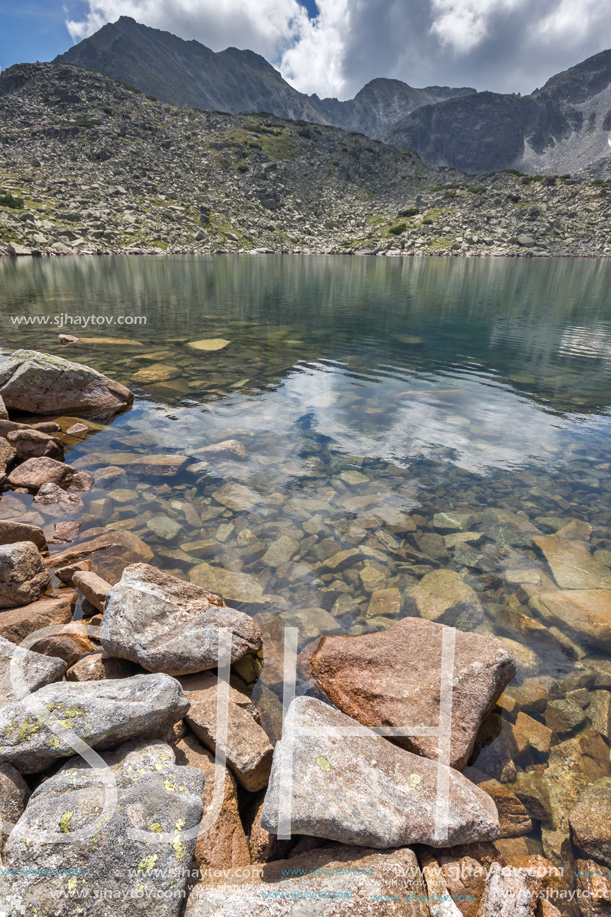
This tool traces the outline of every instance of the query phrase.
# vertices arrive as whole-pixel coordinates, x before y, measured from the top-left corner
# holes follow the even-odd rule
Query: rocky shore
[[[200,561],[187,579],[157,570],[150,547],[127,527],[94,524],[104,498],[83,502],[101,482],[121,479],[123,461],[137,464],[140,474],[172,477],[177,465],[203,471],[200,456],[114,454],[114,462],[93,459],[94,474],[65,462],[65,452],[87,426],[131,408],[132,391],[83,364],[31,351],[16,351],[0,368],[0,454],[3,464],[0,505],[0,856],[0,907],[35,917],[154,914],[158,917],[325,915],[400,915],[410,917],[604,917],[611,901],[611,664],[595,652],[611,649],[611,553],[592,546],[592,527],[578,519],[563,525],[494,507],[475,513],[448,509],[417,528],[410,516],[394,526],[394,550],[407,558],[415,578],[405,603],[370,546],[326,554],[320,573],[331,580],[347,569],[368,586],[370,625],[351,635],[336,634],[343,604],[331,615],[319,609],[311,640],[299,642],[298,693],[281,721],[282,658],[276,632],[283,627],[281,596],[267,595],[253,575]],[[469,570],[484,569],[495,553],[504,553],[515,599],[496,608],[512,638],[494,636],[484,627],[485,612]],[[285,534],[261,552],[243,527],[243,546],[275,571],[296,555],[298,543]],[[251,510],[253,491],[236,482],[216,491],[216,503],[237,518]],[[236,439],[204,447],[207,462],[244,460],[244,445]],[[538,675],[538,651],[570,660],[565,678]],[[27,519],[13,517],[12,494],[32,500]],[[226,645],[231,680],[225,688],[216,673]],[[282,838],[288,774],[292,837]],[[443,563],[451,549],[463,553],[460,573]],[[523,562],[535,551],[545,560],[547,574]],[[210,544],[192,542],[189,550],[209,557]],[[263,668],[267,693],[253,694]],[[524,550],[520,564],[510,562],[515,547]],[[217,716],[226,699],[227,719]]]
[[[12,67],[0,74],[0,252],[7,255],[136,254],[242,252],[282,252],[387,255],[552,256],[604,257],[611,254],[611,183],[582,176],[527,176],[511,171],[475,176],[426,165],[413,153],[337,129],[261,115],[241,116],[174,108],[94,72],[67,64],[29,64]]]

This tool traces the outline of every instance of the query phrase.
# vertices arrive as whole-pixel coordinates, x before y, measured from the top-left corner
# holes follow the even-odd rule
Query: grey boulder
[[[176,766],[172,749],[163,742],[129,743],[103,758],[109,769],[106,774],[116,786],[116,799],[106,795],[101,777],[106,771],[89,768],[81,759],[72,758],[61,770],[38,787],[4,847],[4,865],[13,874],[0,876],[0,911],[17,898],[27,914],[60,914],[64,917],[82,917],[88,913],[99,917],[177,917],[183,911],[198,826],[202,815],[203,774],[194,768]],[[44,881],[35,873],[44,871]]]
[[[261,825],[272,834],[279,834],[279,805],[282,793],[289,792],[288,784],[281,784],[282,773],[290,773],[290,796],[282,798],[290,813],[291,833],[319,837],[343,843],[384,849],[417,843],[437,847],[495,840],[500,834],[498,814],[492,799],[458,772],[394,746],[389,741],[317,699],[301,696],[293,701],[285,719],[283,737],[276,747],[269,786],[261,818]],[[347,729],[356,734],[340,734]]]
[[[7,545],[0,545],[0,608],[13,608],[20,607],[39,600],[43,595],[50,581],[50,575],[45,566],[42,556],[34,544],[30,540]]]
[[[6,407],[35,414],[55,414],[63,412],[94,411],[104,413],[114,413],[131,404],[134,396],[129,389],[86,366],[57,357],[29,350],[18,350],[0,368],[0,391]]]
[[[48,686],[23,699],[10,704],[0,711],[0,762],[9,762],[24,774],[40,772],[57,760],[75,754],[70,738],[74,734],[93,748],[108,748],[132,738],[161,735],[187,712],[189,705],[178,682],[166,674],[135,676],[127,679],[74,683],[65,682]]]
[[[147,564],[135,564],[126,568],[119,583],[108,591],[100,637],[103,648],[111,655],[137,662],[146,670],[178,675],[200,672],[218,665],[219,636],[223,627],[232,631],[231,661],[235,662],[247,654],[257,653],[263,645],[260,627],[248,615],[225,606],[221,598],[199,587],[163,573]]]

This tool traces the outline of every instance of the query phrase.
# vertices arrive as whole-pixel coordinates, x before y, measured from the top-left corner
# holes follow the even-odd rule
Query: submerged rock
[[[531,544],[533,537],[540,534],[540,530],[523,514],[514,513],[500,508],[487,508],[482,515],[481,531],[498,544],[504,546],[527,547]]]
[[[18,350],[0,368],[0,392],[7,407],[35,414],[54,414],[73,411],[94,411],[104,413],[114,413],[130,405],[133,400],[133,394],[129,389],[86,366],[57,357],[29,350]]]
[[[605,651],[611,651],[611,589],[590,589],[547,592],[533,597],[530,601],[530,607],[547,621],[565,628],[577,639],[585,641]]]
[[[479,913],[480,917],[534,917],[537,901],[541,888],[541,880],[538,876],[536,870],[520,869],[512,867],[504,867],[499,863],[493,863],[488,875]]]
[[[385,849],[417,843],[443,847],[496,839],[499,835],[499,823],[495,805],[491,798],[455,770],[439,767],[436,763],[403,750],[321,701],[303,696],[294,700],[285,719],[283,737],[276,747],[269,788],[265,800],[261,823],[270,833],[278,834],[281,785],[284,757],[292,744],[291,783],[290,817],[292,833],[320,837],[339,842]],[[441,772],[448,781],[447,796],[439,792],[438,779]],[[334,729],[351,729],[359,733],[352,736],[333,734]]]
[[[0,608],[13,608],[23,606],[36,601],[42,597],[50,581],[50,576],[44,564],[43,559],[35,545],[30,540],[7,545],[0,545]]]
[[[410,598],[414,603],[421,618],[471,631],[484,620],[484,611],[476,592],[455,571],[443,569],[426,574],[411,594]]]
[[[340,914],[350,917],[429,917],[425,887],[414,852],[408,848],[386,851],[339,845],[332,845],[319,850],[311,850],[286,860],[280,860],[267,864],[258,878],[239,878],[217,885],[207,882],[197,885],[189,897],[185,917],[272,917],[310,917],[336,917]]]
[[[69,729],[93,748],[107,748],[131,738],[158,735],[183,717],[189,706],[178,682],[166,675],[156,674],[102,682],[62,683],[47,686],[24,699],[10,704],[0,711],[0,762],[9,762],[24,774],[41,772],[57,760],[74,754],[69,735],[63,731]],[[55,723],[60,724],[57,733],[50,727]]]
[[[445,626],[415,618],[406,618],[388,630],[359,636],[333,635],[322,638],[311,658],[311,671],[319,687],[340,710],[367,726],[414,727],[436,727],[440,720],[442,644]],[[514,659],[508,649],[496,638],[455,631],[455,655],[453,673],[450,764],[459,770],[465,767],[480,727],[516,671]],[[440,739],[435,736],[415,736],[394,738],[397,744],[417,754],[436,760]]]
[[[68,917],[95,913],[96,917],[177,917],[183,910],[196,839],[193,835],[201,819],[203,774],[195,768],[176,766],[172,749],[163,742],[129,743],[104,756],[117,791],[116,802],[110,807],[100,772],[74,757],[35,790],[24,813],[5,845],[4,864],[12,873],[0,878],[0,908],[10,906],[11,896],[17,896],[28,914],[61,914]],[[91,832],[79,840],[79,833]]]
[[[137,662],[147,670],[177,675],[203,671],[218,666],[219,633],[223,627],[232,630],[232,663],[250,653],[256,653],[263,647],[260,627],[248,615],[227,607],[219,596],[177,578],[169,576],[146,564],[135,564],[125,569],[119,583],[108,591],[100,638],[103,648],[111,655]]]
[[[611,590],[611,570],[593,556],[586,545],[582,541],[568,540],[557,535],[534,537],[533,542],[543,553],[552,571],[555,581],[561,589],[574,590]]]
[[[252,575],[233,571],[220,567],[216,567],[206,563],[202,563],[191,569],[189,576],[191,582],[228,600],[243,603],[262,604],[265,600],[262,586]]]

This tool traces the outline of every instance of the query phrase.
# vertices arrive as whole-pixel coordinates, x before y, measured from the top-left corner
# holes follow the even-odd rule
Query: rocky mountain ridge
[[[378,79],[370,82],[351,100],[321,99],[316,95],[308,96],[293,88],[270,63],[254,52],[231,47],[217,54],[197,41],[186,41],[169,33],[140,24],[130,17],[122,16],[116,23],[110,23],[57,58],[56,62],[71,63],[96,70],[173,105],[234,114],[249,112],[268,112],[280,117],[296,120],[300,119],[359,132],[378,140],[398,121],[418,107],[476,91],[468,88],[431,87],[416,89],[398,80]]]
[[[505,172],[478,179],[426,165],[413,153],[334,128],[264,116],[236,116],[170,107],[97,73],[66,64],[33,64],[14,66],[0,75],[0,251],[10,254],[53,253],[272,251],[381,254],[576,255],[611,255],[611,196],[605,183],[568,179],[540,179]]]
[[[531,173],[541,172],[555,174],[588,169],[593,177],[611,178],[611,51],[605,51],[552,78],[540,89],[527,96],[511,95],[484,92],[423,107],[411,113],[384,136],[387,142],[415,149],[428,163],[445,165],[475,173],[512,167]]]

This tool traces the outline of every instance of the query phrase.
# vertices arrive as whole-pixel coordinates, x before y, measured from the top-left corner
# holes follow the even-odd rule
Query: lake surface
[[[281,713],[278,698],[282,624],[298,626],[301,648],[322,633],[376,631],[413,612],[409,595],[423,576],[440,567],[460,572],[477,593],[485,611],[471,626],[518,642],[519,680],[537,678],[555,698],[582,687],[611,687],[611,658],[600,648],[561,628],[554,643],[523,627],[510,611],[532,618],[533,570],[552,575],[543,555],[530,544],[509,544],[481,531],[482,514],[490,507],[522,514],[543,534],[554,533],[575,519],[593,527],[587,547],[603,567],[611,561],[611,437],[611,262],[578,260],[392,259],[233,256],[215,257],[4,260],[0,266],[3,353],[22,347],[51,352],[91,365],[136,390],[135,406],[108,425],[92,425],[86,437],[71,437],[67,460],[94,473],[97,485],[85,498],[80,541],[102,525],[136,533],[155,553],[153,564],[170,573],[203,582],[202,564],[238,574],[233,586],[251,613],[258,614],[267,637],[264,667],[255,691],[270,732],[277,732]],[[187,454],[190,463],[175,477],[142,477],[122,470],[118,454]],[[27,495],[11,495],[0,502],[0,514],[55,524],[57,517],[43,517]],[[465,530],[477,536],[454,544],[432,518],[447,511],[473,515]],[[197,452],[226,439],[244,444],[245,459]],[[516,757],[518,772],[545,764],[546,756],[530,746]],[[58,331],[119,341],[59,346]],[[102,317],[106,325],[59,324],[63,315]],[[542,721],[542,709],[522,692],[517,707]],[[217,351],[196,350],[187,345],[209,339],[229,342]],[[338,552],[356,549],[346,563],[327,564]],[[595,683],[581,674],[593,665],[603,673]],[[144,316],[146,324],[118,324],[126,316]],[[570,731],[553,736],[553,744],[576,735]],[[13,316],[29,316],[35,324],[17,324]],[[36,316],[48,316],[50,325],[36,324]]]

